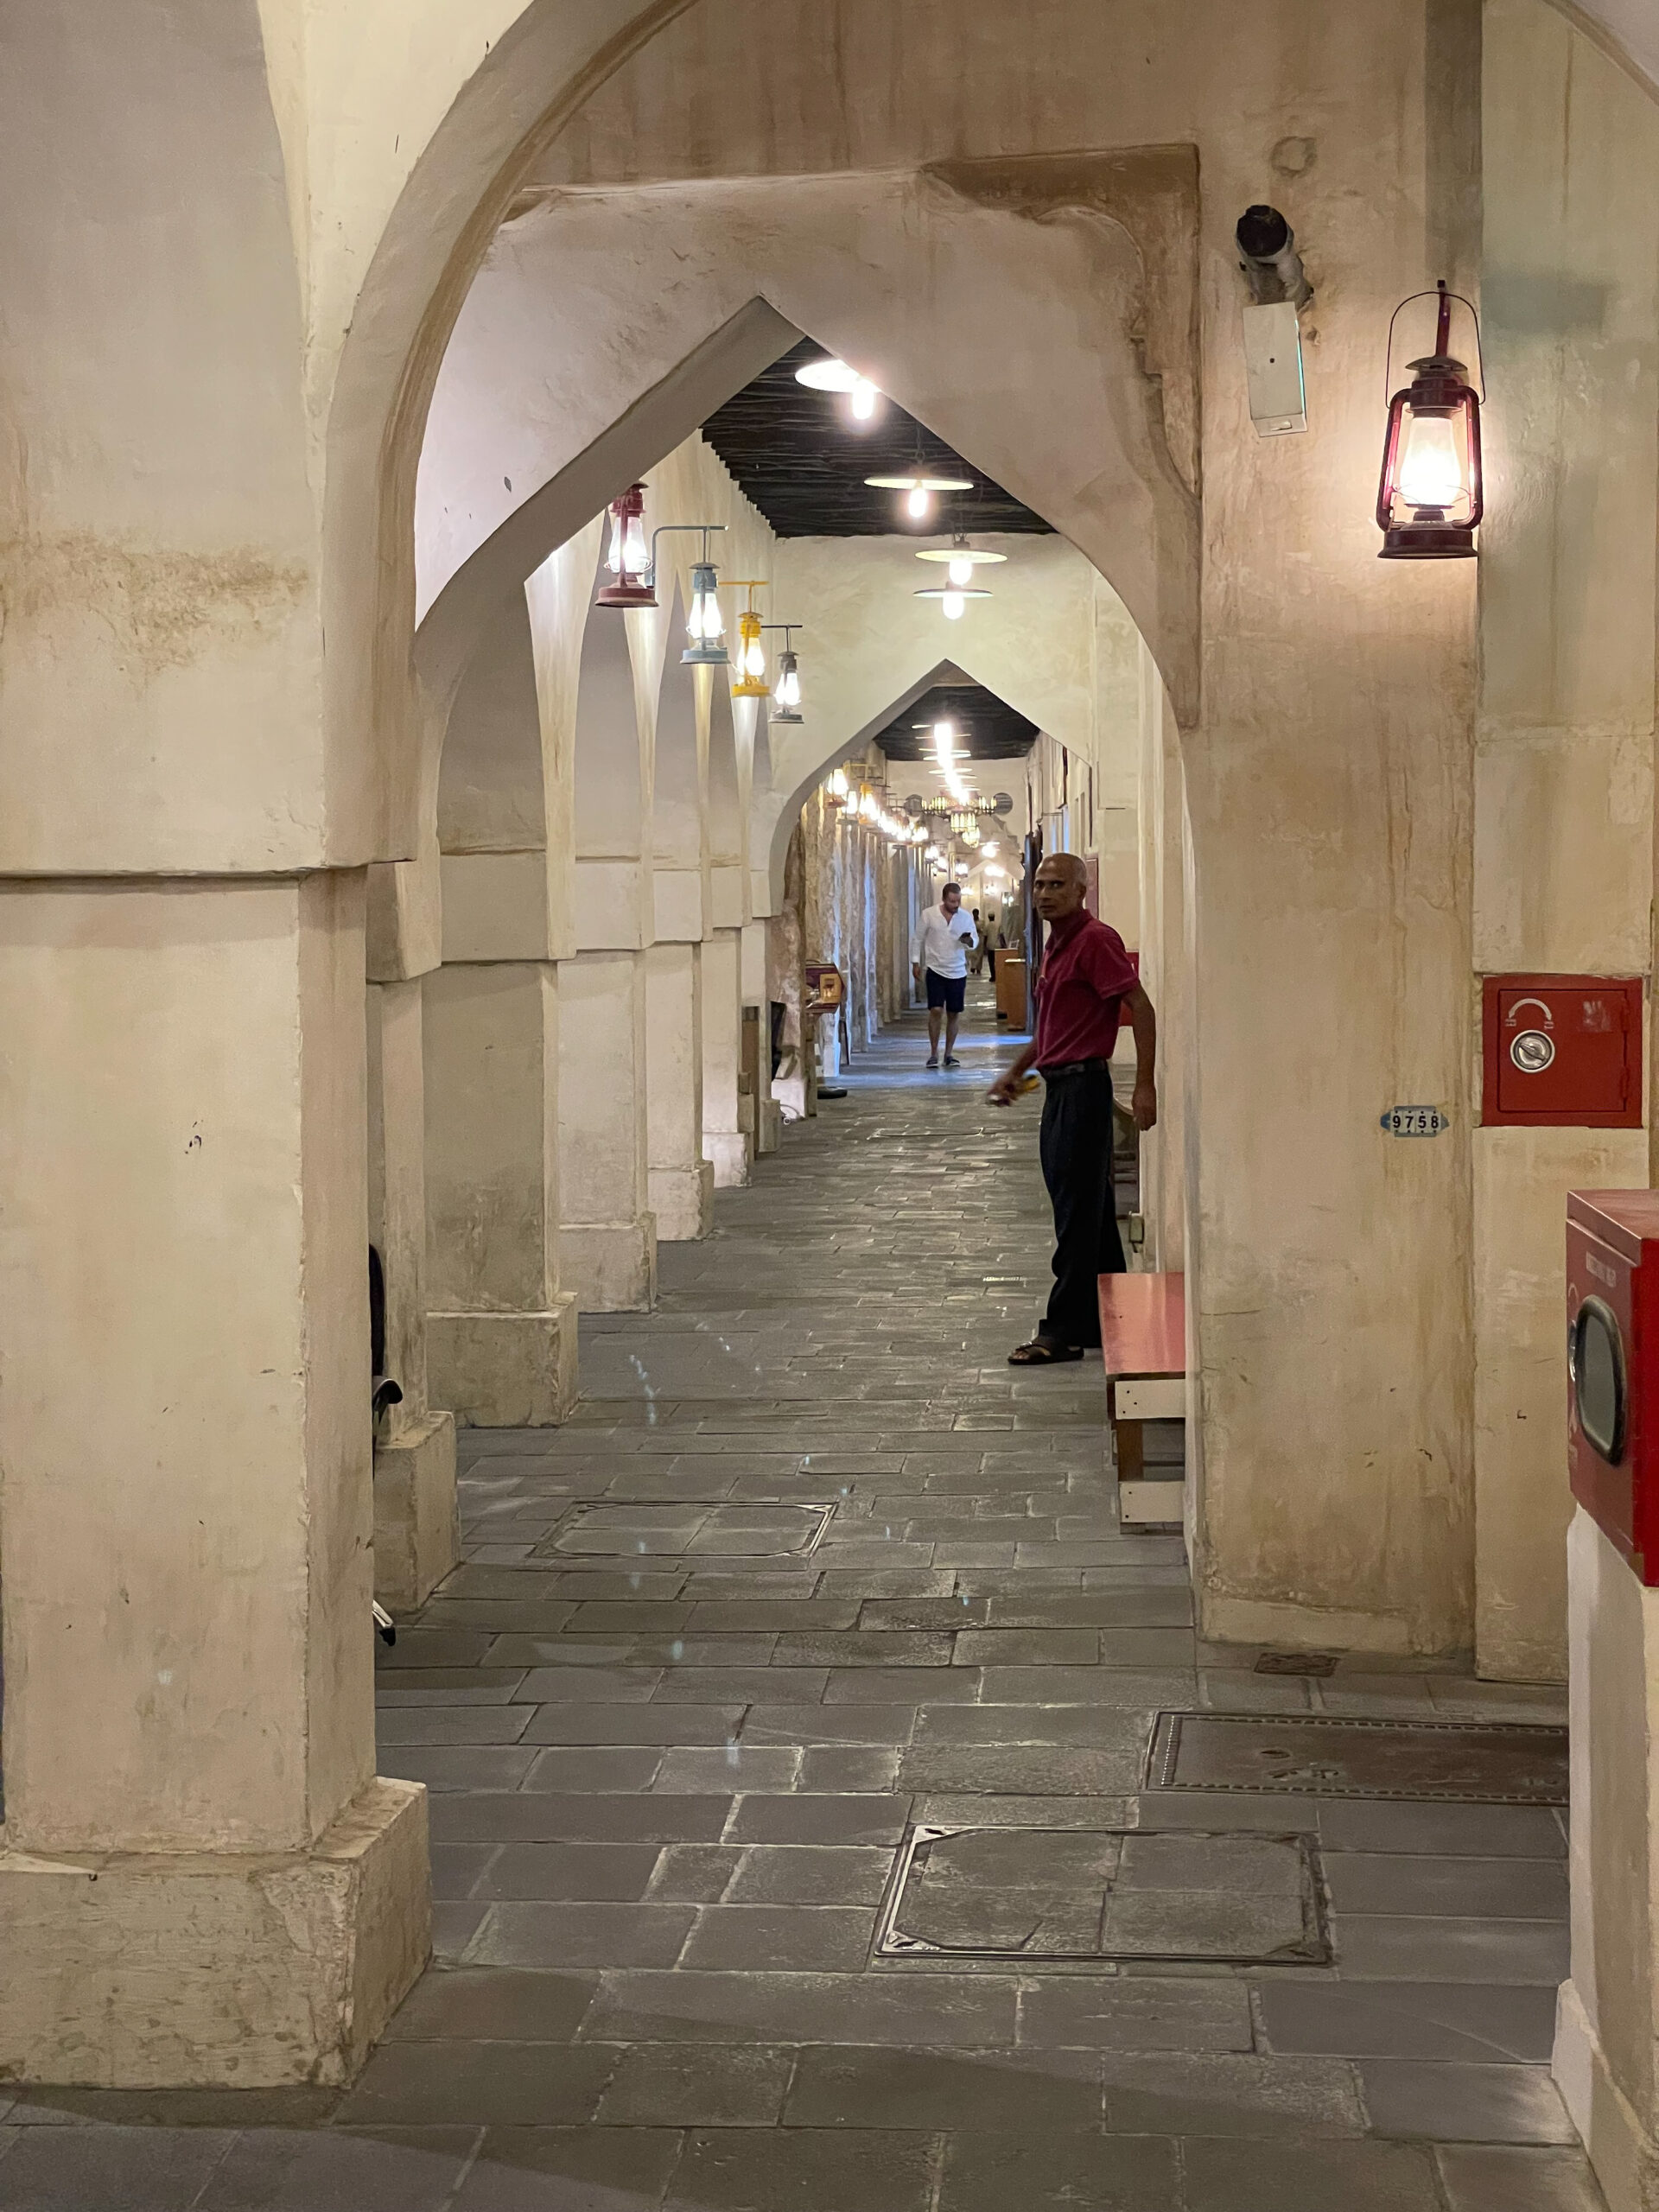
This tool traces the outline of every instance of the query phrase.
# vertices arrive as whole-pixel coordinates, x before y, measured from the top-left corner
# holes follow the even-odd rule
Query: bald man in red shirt
[[[1046,1364],[1077,1359],[1101,1342],[1096,1281],[1100,1274],[1125,1272],[1126,1263],[1116,1222],[1113,1170],[1113,1091],[1109,1058],[1120,1027],[1120,1007],[1128,1007],[1138,1054],[1131,1109],[1138,1129],[1148,1130],[1156,1124],[1155,1014],[1118,933],[1085,912],[1086,874],[1081,856],[1063,852],[1044,858],[1034,877],[1033,902],[1049,931],[1037,984],[1038,1020],[1035,1037],[988,1093],[993,1103],[1010,1103],[1020,1080],[1034,1064],[1046,1083],[1039,1154],[1055,1219],[1054,1288],[1037,1335],[1009,1355],[1010,1364]]]

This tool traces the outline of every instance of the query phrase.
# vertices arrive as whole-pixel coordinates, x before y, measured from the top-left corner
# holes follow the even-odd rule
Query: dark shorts
[[[926,1002],[930,1009],[943,1008],[950,1013],[959,1014],[964,1010],[966,977],[947,978],[927,968],[925,971]]]

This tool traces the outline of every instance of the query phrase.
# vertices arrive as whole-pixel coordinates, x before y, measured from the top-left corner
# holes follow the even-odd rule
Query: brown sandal
[[[1039,1337],[1019,1346],[1008,1355],[1007,1363],[1014,1365],[1045,1365],[1083,1360],[1084,1349],[1058,1344]]]

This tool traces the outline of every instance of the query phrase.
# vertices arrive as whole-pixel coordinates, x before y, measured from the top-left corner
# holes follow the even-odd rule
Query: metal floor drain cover
[[[817,1549],[835,1510],[831,1505],[677,1500],[656,1502],[608,1500],[578,1505],[536,1549],[536,1556],[735,1558],[804,1557]]]
[[[1564,1805],[1568,1796],[1567,1730],[1535,1725],[1300,1716],[1279,1718],[1166,1712],[1158,1714],[1150,1742],[1147,1774],[1147,1788],[1330,1796]]]
[[[918,1827],[902,1846],[877,1929],[877,1957],[970,1961],[1271,1963],[1322,1964],[1331,1959],[1313,1842],[1307,1835]]]

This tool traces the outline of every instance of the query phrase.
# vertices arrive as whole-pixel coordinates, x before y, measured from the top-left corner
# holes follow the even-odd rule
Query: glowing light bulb
[[[943,613],[947,620],[954,620],[962,619],[965,612],[966,601],[962,591],[955,589],[947,589],[943,595],[941,603]]]
[[[906,510],[912,518],[919,518],[927,514],[932,496],[925,486],[918,484],[906,493],[905,502]]]
[[[948,563],[947,574],[950,584],[960,587],[966,587],[972,584],[975,563],[970,555],[954,555]]]
[[[774,696],[779,707],[787,709],[799,708],[802,696],[796,657],[791,651],[781,655],[779,677]]]
[[[1448,415],[1413,415],[1399,478],[1402,500],[1414,507],[1447,508],[1465,494],[1462,464],[1456,444],[1453,419]]]
[[[749,640],[744,651],[743,662],[744,673],[752,677],[757,677],[764,674],[766,666],[766,657],[763,645],[758,637]]]
[[[858,376],[853,385],[849,396],[850,410],[855,419],[867,421],[873,417],[878,396],[877,388],[866,378]]]

